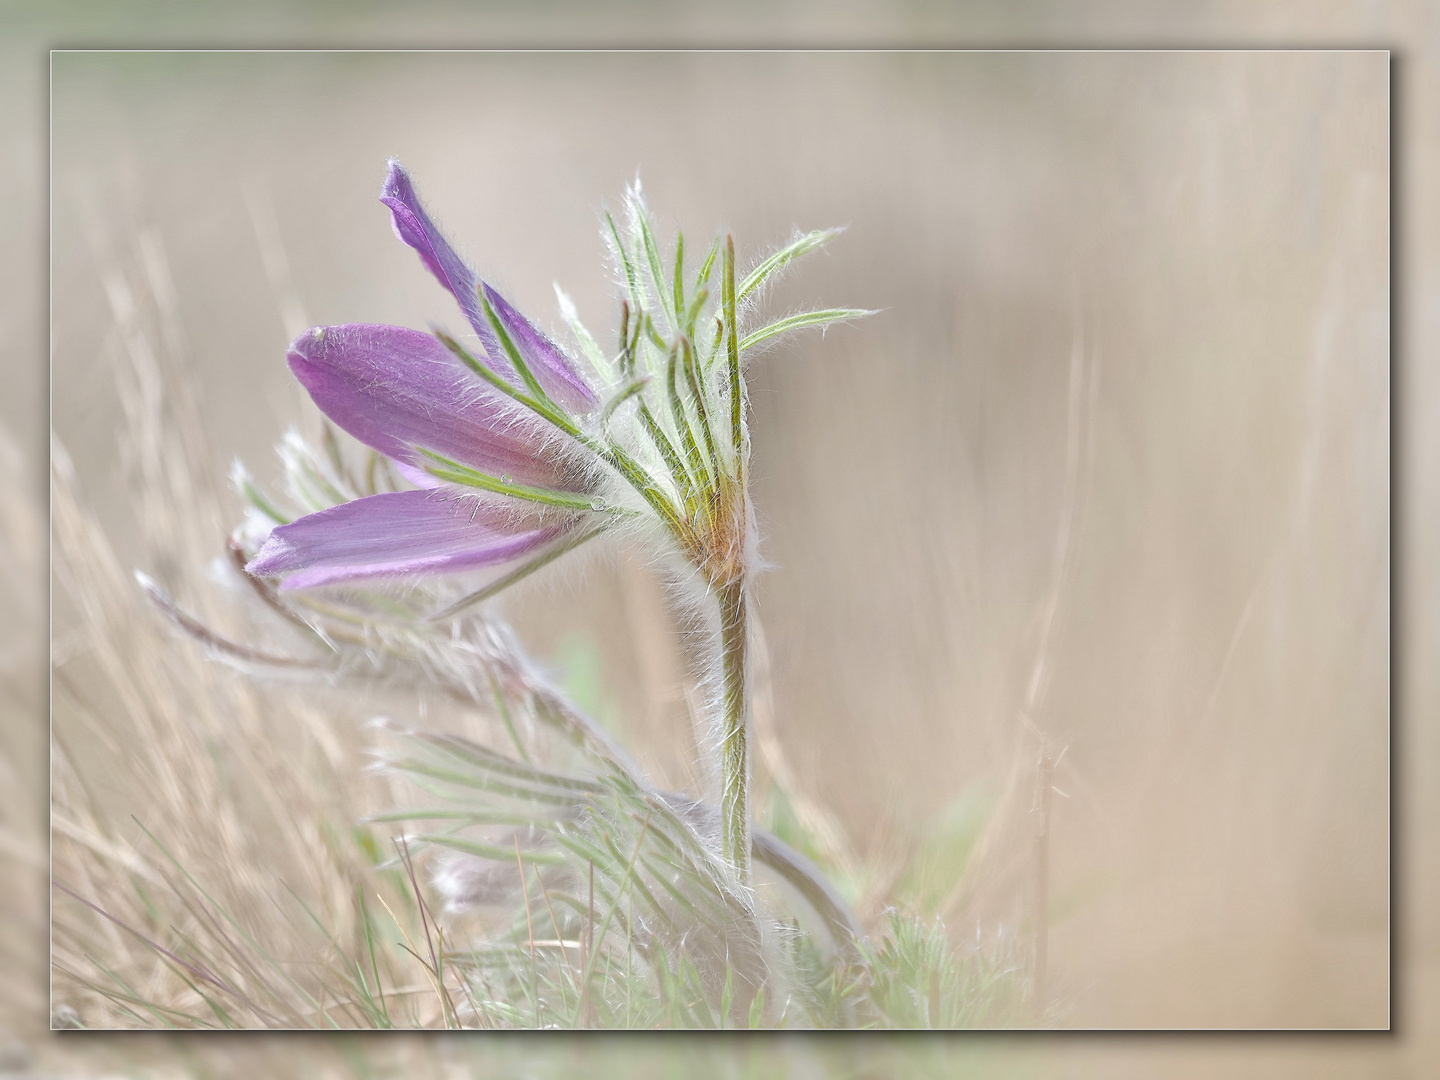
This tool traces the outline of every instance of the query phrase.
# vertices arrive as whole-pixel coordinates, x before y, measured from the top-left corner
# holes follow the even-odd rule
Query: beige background
[[[1033,32],[1059,33],[1071,41],[1083,38],[1104,26],[1113,27],[1109,32],[1126,40],[1145,40],[1147,34],[1156,34],[1155,27],[1184,25],[1187,33],[1209,40],[1229,34],[1246,33],[1247,40],[1266,39],[1275,40],[1284,39],[1289,26],[1292,32],[1318,36],[1326,40],[1353,41],[1357,39],[1372,40],[1389,36],[1391,40],[1413,42],[1418,49],[1402,55],[1397,73],[1398,85],[1406,89],[1402,99],[1403,108],[1397,118],[1401,130],[1414,133],[1417,137],[1411,140],[1400,160],[1403,169],[1402,176],[1409,178],[1401,182],[1402,203],[1407,191],[1417,191],[1422,185],[1412,178],[1424,178],[1427,169],[1433,169],[1433,125],[1427,129],[1424,120],[1428,110],[1433,113],[1433,95],[1422,93],[1425,87],[1433,88],[1433,71],[1427,64],[1425,46],[1434,37],[1434,27],[1425,20],[1423,8],[1400,5],[1365,8],[1364,13],[1353,12],[1342,5],[1324,9],[1318,23],[1308,23],[1302,28],[1280,10],[1265,9],[1256,21],[1240,22],[1221,5],[1209,5],[1187,12],[1182,24],[1156,22],[1151,25],[1139,25],[1121,18],[1105,16],[1098,19],[1094,26],[1070,26],[1058,17],[1034,14],[1034,22],[1025,22],[1032,16],[1016,15],[1013,22],[983,20],[960,25],[962,30],[967,28],[972,39],[985,40],[999,34],[1021,32],[1028,28]],[[1404,1038],[1380,1046],[1374,1043],[1330,1042],[1326,1049],[1316,1051],[1318,1057],[1309,1057],[1302,1044],[1269,1042],[1258,1044],[1253,1041],[1232,1046],[1212,1040],[1200,1046],[1190,1045],[1191,1052],[1201,1056],[1189,1059],[1195,1063],[1185,1075],[1211,1075],[1216,1068],[1228,1074],[1242,1069],[1247,1062],[1256,1075],[1271,1074],[1285,1062],[1291,1062],[1297,1069],[1296,1075],[1315,1075],[1318,1068],[1332,1075],[1355,1075],[1362,1071],[1369,1076],[1373,1070],[1383,1070],[1383,1074],[1391,1075],[1393,1069],[1411,1069],[1413,1075],[1424,1075],[1420,1063],[1425,1052],[1424,1017],[1427,1012],[1418,1004],[1425,999],[1427,972],[1432,971],[1425,958],[1433,947],[1422,931],[1409,930],[1400,940],[1400,954],[1407,962],[1397,970],[1403,992],[1399,1000],[1401,1010],[1399,1014]],[[1402,406],[1401,417],[1405,421],[1400,430],[1406,446],[1412,451],[1408,459],[1412,466],[1405,472],[1397,475],[1397,482],[1414,495],[1400,521],[1405,539],[1402,554],[1408,552],[1413,560],[1418,546],[1413,538],[1421,535],[1432,518],[1427,508],[1430,504],[1425,497],[1425,456],[1419,452],[1425,445],[1424,427],[1414,421],[1424,416],[1427,386],[1431,385],[1429,370],[1420,360],[1426,354],[1424,346],[1428,334],[1433,338],[1434,328],[1433,319],[1426,315],[1434,306],[1425,304],[1423,298],[1433,292],[1434,218],[1428,202],[1418,201],[1418,194],[1415,202],[1407,202],[1408,225],[1405,242],[1399,249],[1400,265],[1409,272],[1406,277],[1411,289],[1403,295],[1407,302],[1401,307],[1402,325],[1409,332],[1403,339],[1407,347],[1402,355],[1413,362],[1413,366],[1402,369],[1400,385],[1405,392],[1400,401]],[[1416,856],[1402,865],[1398,882],[1407,900],[1397,908],[1406,926],[1425,927],[1425,912],[1434,907],[1424,903],[1424,898],[1433,893],[1434,872],[1433,846],[1423,844],[1426,828],[1433,815],[1427,813],[1426,807],[1433,807],[1433,797],[1426,794],[1428,790],[1423,781],[1427,761],[1433,761],[1433,726],[1424,722],[1424,706],[1427,683],[1423,665],[1412,662],[1399,668],[1406,681],[1397,685],[1397,693],[1406,705],[1398,715],[1408,723],[1402,729],[1401,747],[1404,752],[1399,760],[1400,772],[1397,777],[1397,791],[1402,800],[1401,824],[1405,826],[1398,839]],[[1065,1058],[1073,1063],[1066,1072],[1085,1071],[1087,1061],[1111,1076],[1118,1071],[1140,1075],[1154,1074],[1150,1071],[1168,1051],[1152,1043],[1132,1043],[1123,1051],[1092,1043],[1085,1047],[1075,1047],[1065,1053]],[[1429,577],[1426,562],[1409,562],[1408,587],[1401,599],[1409,598],[1399,611],[1409,632],[1400,643],[1410,655],[1422,655],[1426,639],[1426,599],[1433,590],[1428,590]],[[1051,382],[1061,385],[1059,407],[1057,411],[1062,423],[1065,414],[1063,398],[1065,368],[1073,323],[1071,316],[1073,309],[1052,311],[1050,334],[1060,344],[1059,349],[1029,349],[1028,355],[1046,353]],[[5,407],[15,419],[15,425],[23,437],[33,427],[34,415],[24,403],[35,399],[26,396],[27,379],[33,380],[32,368],[17,365],[16,372],[20,379],[15,393],[6,398]],[[15,288],[9,290],[8,313],[28,311],[24,302],[27,296],[33,296],[35,275],[22,270],[24,264],[11,261],[7,263],[7,272],[15,283]],[[32,173],[25,172],[27,165],[33,165],[37,156],[33,146],[12,161],[18,191],[34,194],[36,188]],[[1222,777],[1231,784],[1240,773],[1243,781],[1244,766],[1215,770],[1213,762],[1207,762],[1204,768],[1198,765],[1180,772],[1193,783],[1198,776],[1201,780]],[[849,13],[832,27],[834,34],[854,34],[867,25],[863,16]],[[1337,747],[1333,742],[1324,753],[1310,746],[1305,759],[1313,769],[1315,761],[1323,759],[1326,753],[1333,755],[1329,761],[1344,760],[1349,750],[1342,745]],[[1058,666],[1047,696],[1050,711],[1058,715],[1059,709],[1055,702],[1070,695],[1060,691],[1062,666]],[[906,25],[913,26],[920,33],[942,29],[946,24],[924,14],[916,14]],[[11,216],[7,219],[16,236],[33,241],[36,235],[33,221],[27,224],[23,218]],[[471,251],[477,251],[476,232],[462,230],[459,211],[452,209],[445,219],[469,241],[466,246]],[[1020,1057],[1008,1058],[1026,1072],[1031,1067],[1050,1069],[1042,1064],[1047,1058],[1028,1053]],[[1188,852],[1185,844],[1174,844],[1167,840],[1156,846],[1169,850],[1169,860],[1185,862]],[[28,339],[25,331],[18,335],[12,335],[7,344],[12,356],[20,357]],[[1305,769],[1298,764],[1292,752],[1290,756],[1278,754],[1268,760],[1286,759],[1290,764],[1282,772],[1290,772],[1289,780],[1293,783],[1296,778],[1294,773],[1304,773]],[[777,591],[775,595],[767,596],[767,612],[779,605],[779,580],[782,570],[777,568],[769,587]],[[1309,782],[1311,791],[1329,789],[1322,771],[1318,777],[1313,772],[1301,778]],[[1263,827],[1259,831],[1262,835],[1259,839],[1250,835],[1249,824],[1252,818],[1243,818],[1246,824],[1246,842],[1241,848],[1249,848],[1252,843],[1263,848],[1265,844]],[[662,189],[651,171],[647,170],[647,179],[658,204],[665,207]],[[810,349],[791,356],[772,358],[767,365],[777,361],[789,365],[796,359],[809,364]],[[1284,530],[1275,526],[1276,521],[1283,521],[1285,514],[1281,509],[1273,509],[1269,517],[1270,537]],[[1249,603],[1252,594],[1237,586],[1244,593],[1246,606],[1240,609],[1241,614],[1248,608],[1251,612],[1247,625],[1257,621],[1257,606]],[[1228,676],[1253,691],[1254,671],[1249,676],[1239,672]],[[846,261],[842,247],[834,258],[827,260],[826,269],[840,269]],[[838,348],[849,354],[852,344],[842,346],[839,336],[832,336],[825,354]],[[1044,320],[1040,320],[1040,325],[1027,327],[1025,332],[1043,340],[1046,333]],[[1138,284],[1163,292],[1163,283],[1153,280],[1160,275],[1150,275]],[[1023,672],[1008,679],[1012,685],[1025,683],[1026,660],[1016,662]],[[825,297],[829,299],[831,295],[827,284],[806,274],[803,278],[805,285],[816,284],[819,296],[819,286],[826,285]],[[1141,672],[1124,671],[1126,681],[1133,686],[1144,681]],[[1280,860],[1292,870],[1296,863],[1303,862],[1303,857],[1287,851],[1287,857]],[[1068,597],[1062,609],[1071,612],[1060,616],[1061,624],[1068,618],[1074,618],[1074,601]],[[1235,812],[1239,817],[1239,808],[1229,809],[1229,799],[1211,802],[1212,810],[1219,801],[1224,811],[1223,817]],[[1204,579],[1190,583],[1193,592],[1210,594]],[[1110,350],[1105,350],[1100,371],[1108,376],[1111,363]],[[1223,329],[1212,324],[1204,324],[1205,335],[1223,336]],[[1167,801],[1182,807],[1186,797],[1167,791]],[[1080,749],[1080,742],[1074,731],[1065,731],[1065,737],[1074,744],[1073,755]],[[1166,862],[1166,852],[1152,853],[1149,861],[1152,866]],[[1186,1067],[1172,1061],[1164,1067],[1172,1075],[1182,1073]],[[1304,811],[1303,818],[1312,829],[1316,828],[1315,820],[1324,816]],[[441,193],[433,181],[429,185],[432,201],[441,204]],[[772,531],[772,551],[783,544],[783,533]],[[1057,468],[1063,477],[1063,451],[1060,466],[1050,463],[1051,483],[1055,482]],[[1323,473],[1326,483],[1317,487],[1328,486],[1334,475],[1333,466],[1327,465]],[[778,22],[772,19],[772,30],[783,33],[787,22],[781,16]],[[366,29],[363,19],[350,33],[363,35],[375,31]],[[1250,478],[1257,487],[1262,487],[1274,478],[1258,476]],[[1261,601],[1266,604],[1275,602],[1264,594],[1277,586],[1268,584],[1261,592]],[[1300,216],[1300,210],[1288,204],[1290,200],[1280,200],[1287,203],[1286,213],[1292,217]],[[705,22],[688,24],[693,32],[703,35]],[[1259,273],[1260,285],[1274,284],[1273,276]],[[1213,920],[1217,905],[1200,905],[1203,916],[1207,910]],[[1137,983],[1132,989],[1139,994],[1148,996],[1146,984]],[[1286,743],[1296,734],[1293,730],[1281,733],[1280,743]],[[1193,169],[1176,170],[1183,174],[1193,183],[1196,179]],[[1212,644],[1226,632],[1211,630],[1208,636]],[[423,33],[426,25],[437,25],[432,21],[428,23],[422,21],[411,33]],[[1036,414],[1043,412],[1038,405],[1043,395],[1038,392],[1031,399],[1036,406]],[[1135,333],[1134,323],[1143,321],[1137,318],[1119,333]],[[12,68],[9,78],[18,85],[22,77]],[[1335,828],[1333,835],[1340,835],[1346,828],[1320,825],[1319,829]],[[724,210],[731,215],[731,223],[741,227],[732,208]],[[1323,292],[1311,281],[1311,299]],[[547,299],[541,290],[526,295],[538,296],[542,306]],[[1119,924],[1129,933],[1131,929],[1123,916],[1118,916]],[[1305,691],[1324,697],[1321,685]],[[918,1063],[937,1060],[918,1054],[914,1059]],[[1103,384],[1101,399],[1109,392],[1112,383],[1108,381]],[[1283,433],[1271,431],[1268,435],[1283,443]],[[1129,754],[1110,754],[1112,762],[1124,759]],[[1361,804],[1365,801],[1364,793],[1351,790],[1351,797],[1359,796]],[[1156,911],[1163,910],[1164,904],[1142,905]],[[1176,685],[1172,680],[1157,680],[1169,689]],[[1114,642],[1100,634],[1091,642]],[[33,100],[34,88],[28,85],[22,88]],[[863,334],[874,333],[878,323],[865,328]],[[1264,530],[1266,521],[1255,522],[1257,532]],[[1054,543],[1053,520],[1050,534],[1045,544]],[[1137,773],[1145,772],[1135,761],[1130,766]],[[1171,882],[1184,880],[1179,874],[1170,873]],[[1310,634],[1322,636],[1318,627],[1310,626]],[[1117,736],[1127,729],[1118,725],[1112,732]],[[1176,441],[1184,442],[1168,429],[1165,433]],[[1347,531],[1353,531],[1357,522],[1353,520],[1347,524]],[[1064,263],[1062,253],[1056,253],[1055,263]],[[1359,628],[1351,625],[1349,631],[1356,634],[1364,632]],[[1368,876],[1373,878],[1373,871],[1368,875],[1362,871],[1357,877],[1363,880]],[[1252,9],[1247,8],[1247,20],[1256,17]],[[1353,421],[1353,414],[1344,409],[1341,414]],[[1301,684],[1288,680],[1284,685],[1291,688]],[[1160,786],[1172,786],[1169,780],[1161,778]],[[1103,497],[1091,494],[1094,502],[1104,502]],[[1353,279],[1342,283],[1347,289],[1355,284]],[[1311,891],[1311,896],[1328,891],[1322,888]],[[605,36],[603,32],[592,27],[587,31]],[[987,1063],[995,1060],[989,1055],[980,1055]],[[1178,530],[1188,539],[1192,530]],[[1031,314],[1036,308],[1027,305],[1023,310]],[[1295,443],[1293,437],[1288,444],[1295,454]],[[1213,797],[1215,790],[1213,786],[1204,794]],[[1365,661],[1373,671],[1377,661]],[[1313,340],[1309,345],[1313,355],[1316,346]],[[775,631],[772,618],[772,637],[780,637]],[[1243,745],[1246,739],[1240,738],[1234,745]],[[420,171],[418,162],[412,158],[411,163]],[[1338,402],[1332,397],[1329,402],[1338,408]],[[1383,435],[1378,441],[1382,449],[1385,442]],[[1366,484],[1355,484],[1355,489],[1366,488]],[[313,311],[312,318],[326,317]],[[874,302],[862,297],[856,297],[861,302]],[[913,649],[905,651],[907,656],[916,654]],[[1286,573],[1296,572],[1292,563]],[[1287,905],[1280,904],[1274,910],[1283,910]],[[1072,594],[1081,590],[1072,584]],[[1373,554],[1377,546],[1372,543],[1369,547]],[[1272,162],[1270,166],[1279,172],[1278,165]],[[430,304],[436,301],[431,289]],[[777,558],[783,570],[785,560]],[[1230,667],[1234,668],[1238,661],[1232,659]],[[1317,665],[1313,670],[1320,671],[1325,666]],[[1370,846],[1362,842],[1358,846],[1363,849]],[[1255,852],[1241,852],[1253,858]],[[1203,681],[1203,676],[1195,675],[1196,681]],[[1091,720],[1092,727],[1099,727],[1098,722]],[[1097,432],[1103,426],[1097,422],[1095,426]],[[1037,498],[1036,504],[1044,503],[1045,499]],[[1223,832],[1219,827],[1213,827],[1215,833]],[[965,1060],[974,1060],[973,1055],[966,1055]],[[1376,441],[1371,430],[1372,448]],[[863,685],[870,686],[873,682],[867,679]],[[1082,633],[1077,636],[1083,640],[1088,636]],[[1231,719],[1238,719],[1238,714],[1231,713]],[[1097,743],[1091,753],[1101,749]],[[1376,815],[1370,814],[1366,820],[1373,820]],[[1207,831],[1212,826],[1204,826],[1200,831]],[[1079,581],[1081,576],[1077,573],[1073,581]],[[1180,1048],[1186,1044],[1168,1044]],[[1253,519],[1246,519],[1246,525],[1252,524]],[[1382,617],[1379,621],[1383,627],[1386,620]],[[976,695],[967,695],[967,699],[973,700]],[[1250,654],[1250,661],[1254,662],[1255,654]],[[997,1049],[997,1055],[1003,1056],[1002,1050]],[[958,340],[961,336],[957,331],[954,336]],[[1152,479],[1152,486],[1161,486]],[[1078,550],[1087,550],[1082,543]],[[1023,561],[1017,554],[1014,561]],[[514,22],[502,25],[514,27]],[[1383,659],[1377,665],[1383,669]],[[852,224],[859,224],[852,216]],[[1112,596],[1109,603],[1117,603]],[[1213,743],[1208,749],[1214,753]],[[19,100],[25,100],[24,95],[19,95]],[[1057,295],[1060,290],[1049,290]],[[1225,786],[1224,791],[1235,790]],[[12,320],[19,318],[11,313]],[[1043,561],[1031,558],[1034,563]],[[1099,491],[1099,484],[1092,491]],[[1151,642],[1158,649],[1161,645]],[[577,288],[580,282],[572,282]],[[852,299],[848,296],[836,299]],[[1278,876],[1286,876],[1283,870]],[[1212,460],[1207,454],[1206,462]],[[1305,490],[1302,483],[1298,489]],[[1241,655],[1237,648],[1235,656]],[[963,1059],[953,1058],[957,1063]],[[1310,1065],[1301,1065],[1308,1060]],[[897,755],[902,751],[896,748]]]
[[[374,194],[387,154],[405,161],[449,232],[522,308],[557,326],[549,281],[560,279],[604,338],[615,320],[596,227],[597,203],[639,170],[664,225],[691,223],[692,243],[724,221],[750,261],[793,228],[848,223],[849,233],[769,298],[773,309],[835,302],[883,309],[874,319],[773,351],[752,366],[756,497],[770,563],[758,600],[773,646],[775,726],[805,788],[836,813],[862,858],[880,862],[966,793],[1001,803],[1011,766],[1028,771],[1027,722],[1064,750],[1054,831],[1052,984],[1077,1026],[1379,1027],[1388,1023],[1388,60],[1373,53],[1178,54],[56,55],[52,70],[54,425],[122,558],[157,573],[179,554],[127,545],[139,507],[117,454],[119,406],[105,368],[112,308],[102,290],[107,247],[149,230],[171,267],[201,414],[218,472],[235,455],[273,475],[269,446],[298,415],[283,348],[306,322],[456,322],[450,301],[394,240]],[[511,601],[542,657],[576,632],[600,646],[615,715],[667,784],[685,784],[688,746],[661,635],[641,633],[632,555]],[[1017,927],[1020,914],[1004,897],[955,916]]]

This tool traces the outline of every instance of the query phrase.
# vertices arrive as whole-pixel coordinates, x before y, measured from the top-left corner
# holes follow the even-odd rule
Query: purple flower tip
[[[482,288],[521,357],[544,389],[565,407],[581,414],[595,409],[599,400],[563,352],[489,285],[482,282],[448,242],[423,207],[409,175],[397,161],[391,159],[379,200],[391,210],[393,230],[404,243],[416,250],[426,268],[451,292],[478,338],[493,370],[518,382],[518,377],[481,306],[478,289]]]

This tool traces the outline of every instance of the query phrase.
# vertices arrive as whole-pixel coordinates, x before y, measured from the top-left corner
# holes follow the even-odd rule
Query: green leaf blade
[[[866,317],[876,312],[864,309],[829,309],[799,313],[782,319],[747,334],[740,344],[741,351],[753,347],[770,338],[793,330],[813,326],[827,325],[832,323]]]
[[[740,284],[736,296],[737,302],[742,302],[772,276],[796,259],[821,247],[844,231],[841,227],[814,231],[798,238],[769,256],[749,273]]]

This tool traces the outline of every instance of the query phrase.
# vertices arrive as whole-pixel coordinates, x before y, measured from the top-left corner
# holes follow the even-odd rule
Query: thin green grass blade
[[[750,1030],[758,1030],[763,1023],[765,1004],[765,990],[762,986],[757,992],[751,1003],[748,1018],[748,1026]]]
[[[713,1030],[719,1026],[710,1008],[703,989],[698,970],[688,956],[682,954],[679,967],[681,991],[689,1000],[686,1006],[701,1028]]]
[[[715,318],[715,332],[701,362],[701,368],[707,378],[708,378],[716,360],[720,354],[720,347],[725,331],[725,324],[723,318]]]
[[[666,281],[658,248],[648,210],[638,198],[632,198],[631,202],[632,214],[638,230],[655,295],[659,298],[662,309],[673,326],[677,325],[677,316],[667,296]]]
[[[279,525],[290,524],[294,518],[281,512],[257,487],[247,471],[238,465],[233,474],[235,481],[243,497],[257,509]]]
[[[379,974],[375,950],[372,921],[364,897],[363,886],[357,885],[357,896],[361,912],[361,921],[372,974],[375,981],[375,991],[379,998],[379,1015],[383,1020],[383,1026],[387,1028],[392,1026],[387,1002],[384,993],[383,982]]]
[[[574,421],[549,399],[542,390],[537,394],[527,394],[509,383],[472,354],[451,335],[441,329],[432,326],[431,332],[445,347],[472,371],[492,386],[572,437],[579,437],[581,433]],[[503,340],[512,351],[514,347],[507,334]],[[488,308],[488,301],[481,296],[482,302]],[[493,320],[493,310],[489,315]]]
[[[647,339],[654,347],[659,355],[664,356],[668,351],[669,346],[656,328],[650,316],[646,313],[643,319],[643,328]]]
[[[460,772],[412,759],[398,759],[388,763],[391,768],[401,772],[443,781],[456,786],[487,791],[517,799],[569,807],[574,801],[573,793],[566,791],[555,791],[522,786],[487,775]]]
[[[435,834],[421,834],[412,838],[415,842],[443,847],[499,862],[513,861],[513,853],[497,846],[454,836]],[[526,851],[522,850],[519,857],[528,865],[545,866],[562,865],[565,861],[562,855],[540,851]]]
[[[695,294],[688,309],[685,314],[683,334],[687,337],[693,339],[695,334],[695,328],[698,317],[709,297],[709,290],[700,287]]]
[[[594,365],[599,375],[608,382],[614,380],[615,374],[614,366],[581,320],[573,300],[556,281],[553,285],[562,318],[571,332],[585,357]]]
[[[592,496],[521,484],[484,473],[420,446],[415,446],[416,450],[432,462],[425,470],[438,479],[538,504],[571,510],[588,511],[595,509]]]
[[[703,438],[705,454],[712,475],[718,475],[721,469],[721,464],[717,454],[709,412],[699,374],[696,356],[689,337],[685,336],[680,341],[684,358],[684,368],[688,385],[696,404],[696,410]]]
[[[720,249],[720,240],[717,236],[713,241],[698,271],[694,287],[696,292],[703,290],[708,284],[711,272]]]
[[[400,823],[408,821],[449,820],[457,821],[467,825],[507,825],[517,827],[533,826],[537,820],[536,816],[477,807],[473,809],[443,810],[439,809],[413,810],[399,810],[369,816],[363,820],[367,823]]]
[[[54,968],[62,974],[75,979],[79,984],[112,1001],[122,1002],[138,1007],[148,1013],[164,1027],[173,1030],[177,1026],[168,1018],[172,1016],[203,1028],[213,1027],[202,1018],[178,1009],[174,1009],[150,1001],[136,991],[117,974],[86,953],[85,958],[98,970],[122,988],[120,992],[107,989],[57,963]]]
[[[733,1004],[734,990],[733,978],[734,969],[727,965],[726,970],[726,976],[720,999],[718,1012],[719,1018],[719,1025],[722,1029],[729,1026],[729,1018]]]
[[[582,995],[588,990],[599,949],[593,943],[604,941],[615,912],[619,906],[619,896],[609,905],[597,933],[592,931],[591,935],[592,947],[581,975],[580,983]],[[639,856],[645,837],[645,831],[649,824],[647,819],[630,860],[626,867],[621,889],[632,879],[636,860]]]
[[[683,461],[670,439],[642,396],[640,402],[638,413],[642,426],[653,444],[661,455],[682,499],[686,498],[694,486],[694,482],[687,471]]]
[[[657,868],[647,856],[641,855],[641,864],[651,877],[678,903],[696,919],[708,924],[718,914],[723,920],[730,914],[723,904],[716,902],[712,893],[707,889],[697,890],[697,894],[712,908],[712,913],[708,914],[700,910],[695,901],[685,894],[666,872]]]
[[[605,532],[606,525],[602,522],[587,529],[577,530],[564,537],[561,541],[543,550],[540,555],[522,564],[491,583],[469,594],[438,612],[427,617],[427,621],[436,622],[451,618],[472,606],[490,599],[513,585]],[[507,710],[501,714],[521,756],[527,756],[516,735]]]
[[[734,251],[733,238],[727,234],[723,268],[723,295],[724,319],[726,327],[732,447],[738,463],[744,461],[742,410],[742,388],[740,368],[736,309],[737,301],[735,285]]]
[[[800,313],[785,318],[747,334],[740,344],[740,349],[744,351],[770,338],[788,331],[805,327],[827,324],[870,316],[874,311],[862,309],[830,309]]]
[[[795,259],[817,249],[841,233],[843,229],[837,228],[810,232],[771,254],[749,273],[741,283],[738,291],[737,300],[742,302],[772,276]]]
[[[602,411],[600,424],[602,433],[607,431],[609,422],[617,409],[636,395],[642,392],[651,380],[649,375],[631,381],[608,401]]]
[[[616,256],[620,259],[627,281],[628,290],[632,298],[639,299],[640,293],[635,271],[611,214],[607,211],[605,215],[605,219]]]
[[[600,867],[602,874],[618,885],[620,880],[610,872],[608,860],[613,856],[618,860],[624,858],[616,851],[608,852],[574,836],[556,835],[556,841],[576,855],[580,861],[595,860]],[[644,903],[652,913],[666,923],[672,931],[679,933],[679,929],[640,876],[634,876],[629,883],[639,894]],[[576,910],[583,914],[584,908],[576,901]]]
[[[517,731],[509,704],[501,692],[491,668],[487,665],[485,669],[485,676],[491,692],[491,698],[520,760],[531,765],[531,759]],[[575,548],[600,531],[597,527],[578,537],[556,546],[557,550],[548,553],[510,572],[488,587],[493,589],[497,586],[503,588],[538,569],[564,552]],[[473,593],[461,601],[462,605],[475,602]],[[456,608],[452,603],[450,610]]]
[[[498,752],[456,736],[418,731],[413,737],[441,754],[454,760],[489,773],[496,773],[540,786],[581,795],[605,795],[605,785],[598,781],[560,774],[508,758]]]
[[[678,322],[685,310],[683,273],[684,253],[684,242],[683,233],[677,231],[673,270],[673,286],[672,309]]]
[[[677,372],[679,349],[678,344],[670,349],[667,361],[667,396],[670,404],[673,422],[680,436],[696,486],[702,490],[710,486],[710,478],[706,460],[702,455],[684,405],[677,381]]]
[[[190,884],[231,926],[246,944],[251,948],[287,983],[300,994],[307,1004],[318,1009],[318,1005],[313,998],[264,948],[224,907],[218,904],[209,894],[144,825],[132,817],[136,824],[186,879]]]
[[[484,284],[476,285],[476,291],[486,318],[506,355],[535,400],[544,403],[558,411],[562,411],[551,399],[527,364],[485,293]]]

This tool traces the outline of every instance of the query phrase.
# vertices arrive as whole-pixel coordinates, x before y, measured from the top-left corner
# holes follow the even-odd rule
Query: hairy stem
[[[751,837],[748,807],[749,767],[748,735],[749,717],[749,700],[747,680],[747,656],[748,634],[745,578],[741,575],[719,586],[723,693],[723,721],[721,751],[721,825],[723,857],[735,870],[742,884],[750,885]]]

